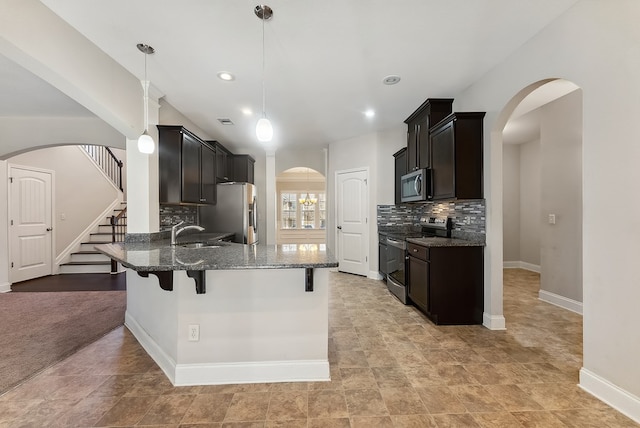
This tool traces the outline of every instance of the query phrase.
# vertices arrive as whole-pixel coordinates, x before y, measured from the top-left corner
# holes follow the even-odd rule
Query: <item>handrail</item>
[[[90,145],[80,145],[94,161],[117,187],[123,192],[123,185],[122,174],[123,162],[116,157],[109,147]]]
[[[112,215],[110,219],[111,231],[111,242],[114,243],[123,241],[126,233],[126,220],[126,216],[127,206],[121,212],[116,215]],[[111,262],[111,272],[116,274],[117,270],[117,262],[112,259]],[[121,240],[117,239],[120,238]]]

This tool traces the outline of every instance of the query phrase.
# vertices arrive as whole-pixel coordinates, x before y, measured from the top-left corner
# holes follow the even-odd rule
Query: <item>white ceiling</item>
[[[275,128],[274,147],[323,145],[399,125],[428,97],[450,97],[461,91],[505,58],[578,0],[402,0],[395,2],[376,0],[272,0],[268,3],[274,10],[274,18],[265,23],[266,111]],[[262,22],[252,13],[257,2],[242,0],[109,0],[41,0],[52,10],[138,78],[144,77],[144,56],[135,47],[140,42],[152,45],[157,51],[148,58],[148,77],[165,99],[207,133],[231,147],[258,148],[253,128],[261,109]],[[0,115],[47,115],[49,110],[71,115],[86,115],[87,111],[34,77],[22,76],[19,68],[0,58]],[[222,70],[234,73],[236,80],[224,83],[215,76]],[[395,86],[382,85],[383,77],[398,74],[402,80]],[[235,123],[231,126],[220,125],[217,118],[229,118]],[[369,119],[362,113],[373,108],[377,115]],[[254,112],[250,117],[241,113],[246,107]]]

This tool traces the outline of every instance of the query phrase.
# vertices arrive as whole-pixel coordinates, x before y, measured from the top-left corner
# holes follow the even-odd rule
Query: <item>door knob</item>
[[[337,229],[341,230],[342,228],[342,226],[337,226]]]
[[[54,229],[52,228],[46,228],[46,231],[51,231]]]

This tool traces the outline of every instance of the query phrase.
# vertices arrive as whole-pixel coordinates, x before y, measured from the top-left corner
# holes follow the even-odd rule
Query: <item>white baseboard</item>
[[[583,313],[583,303],[560,295],[543,290],[539,290],[539,299],[546,302],[560,307],[582,315]]]
[[[503,315],[491,315],[485,312],[483,315],[483,326],[491,330],[506,330],[506,323],[505,319]]]
[[[12,292],[11,287],[12,283],[6,282],[8,283],[0,284],[0,293]]]
[[[514,269],[516,268],[528,270],[533,272],[540,273],[541,269],[540,265],[535,265],[527,262],[521,261],[503,261],[503,269]]]
[[[133,317],[126,311],[125,316],[125,325],[131,332],[145,350],[164,372],[174,386],[212,385],[223,384],[255,383],[274,382],[293,382],[330,381],[330,369],[328,360],[277,361],[227,363],[187,364],[178,364],[158,346],[156,342],[146,333]]]
[[[125,315],[125,325],[149,355],[158,365],[169,379],[175,386],[175,374],[176,362],[160,348],[157,344],[146,332],[132,316],[126,310]]]
[[[221,384],[258,383],[289,382],[330,381],[329,361],[275,361],[236,363],[199,364],[180,364],[176,366],[175,386],[213,385]]]
[[[382,276],[379,272],[380,271],[369,271],[369,273],[367,277],[370,279],[377,280],[382,280],[383,277]]]
[[[636,422],[640,423],[640,398],[624,390],[583,367],[580,371],[580,381],[579,386],[584,390],[622,413]]]

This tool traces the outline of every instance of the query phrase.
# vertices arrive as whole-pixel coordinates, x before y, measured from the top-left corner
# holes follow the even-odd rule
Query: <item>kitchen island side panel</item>
[[[134,288],[142,286],[141,292],[150,291],[151,299],[135,299],[132,303],[148,307],[153,301],[153,309],[134,308],[130,313],[143,315],[148,311],[155,311],[155,317],[142,316],[136,320],[138,334],[134,333],[141,343],[153,341],[145,347],[153,359],[160,365],[174,385],[195,385],[266,382],[316,381],[329,380],[328,345],[328,269],[314,269],[314,292],[305,292],[305,269],[206,270],[206,294],[196,294],[193,280],[183,272],[174,272],[174,290],[170,292],[162,290],[156,285],[151,291],[147,284],[134,284]],[[198,341],[188,341],[189,325],[198,324],[200,337]],[[159,324],[175,326],[171,334],[159,334]],[[165,355],[172,355],[174,348],[177,352],[174,364],[168,364]]]

